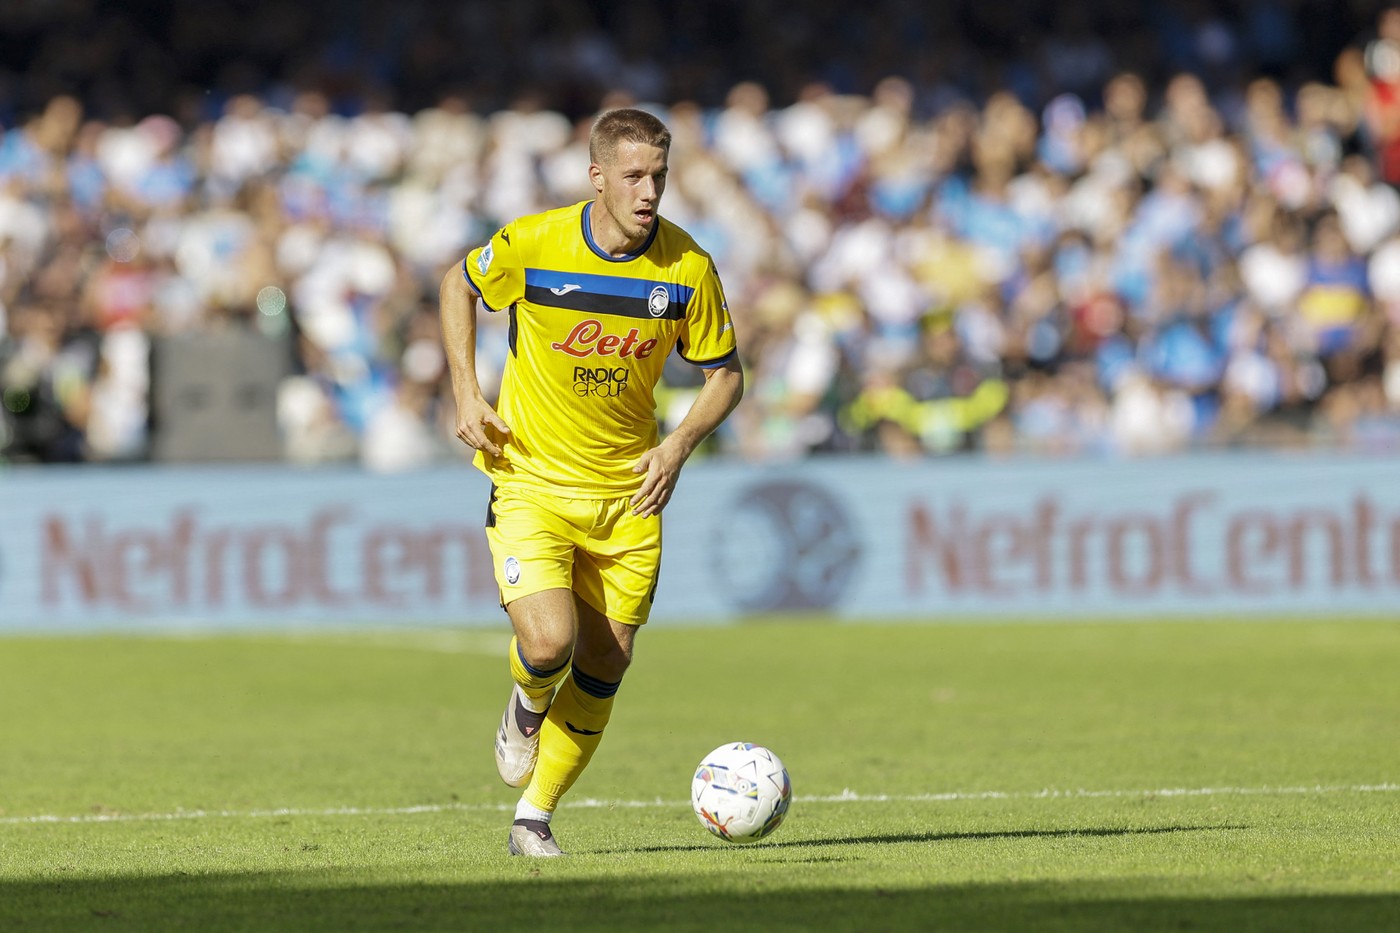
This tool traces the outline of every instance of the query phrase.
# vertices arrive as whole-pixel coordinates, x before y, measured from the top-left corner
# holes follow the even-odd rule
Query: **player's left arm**
[[[634,514],[643,517],[659,514],[670,500],[676,486],[682,467],[701,442],[718,428],[739,403],[744,391],[744,375],[736,354],[727,363],[704,370],[705,382],[682,422],[657,446],[647,451],[633,467],[633,473],[646,473],[644,483],[630,501]]]

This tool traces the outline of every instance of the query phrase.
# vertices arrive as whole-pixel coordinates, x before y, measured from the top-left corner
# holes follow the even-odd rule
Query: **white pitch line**
[[[914,795],[861,795],[847,790],[840,795],[798,798],[818,802],[928,802],[1016,799],[1168,797],[1275,795],[1311,795],[1345,793],[1389,793],[1400,792],[1400,784],[1382,783],[1361,785],[1270,786],[1252,787],[1163,788],[1152,790],[1066,790],[1048,789],[1032,792],[951,792]]]
[[[1400,783],[1349,785],[1169,788],[1135,790],[1067,790],[1047,789],[1031,792],[982,791],[978,792],[948,792],[907,795],[861,794],[848,790],[836,795],[794,797],[796,803],[908,803],[1010,800],[1236,796],[1303,795],[1326,795],[1346,793],[1400,793]],[[181,810],[165,813],[104,813],[62,816],[51,814],[0,817],[0,825],[51,824],[74,824],[177,821],[222,818],[251,818],[362,816],[394,816],[456,812],[513,811],[515,804],[486,804],[458,803],[379,808],[369,807],[287,808],[241,810]],[[585,798],[564,803],[565,809],[664,808],[683,808],[687,802],[657,798],[650,800],[608,800]]]

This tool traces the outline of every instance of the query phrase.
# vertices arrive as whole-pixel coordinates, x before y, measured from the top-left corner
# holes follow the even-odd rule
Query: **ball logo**
[[[657,285],[651,292],[648,299],[648,310],[653,317],[660,318],[665,314],[670,302],[669,292],[664,285]]]
[[[521,568],[517,559],[513,556],[508,556],[504,562],[504,576],[507,584],[514,585],[519,582],[521,574]]]
[[[714,551],[717,572],[740,609],[753,612],[821,609],[835,605],[857,571],[861,550],[856,530],[841,504],[827,489],[806,481],[777,481],[762,482],[744,489],[732,506],[722,509],[724,533],[714,539],[724,543]]]

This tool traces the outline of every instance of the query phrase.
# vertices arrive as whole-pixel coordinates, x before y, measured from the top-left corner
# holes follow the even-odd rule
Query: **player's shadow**
[[[753,851],[782,848],[791,849],[834,846],[846,846],[870,843],[879,844],[1034,838],[1102,837],[1241,830],[1250,828],[1239,823],[1203,826],[1099,827],[1034,830],[1006,830],[875,834],[860,836],[847,835],[822,838],[761,842],[744,847]],[[726,851],[724,847],[709,844],[645,846],[599,852],[671,852]]]

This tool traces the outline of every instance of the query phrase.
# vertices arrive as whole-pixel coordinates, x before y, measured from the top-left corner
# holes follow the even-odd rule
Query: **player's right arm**
[[[502,436],[510,434],[509,428],[482,395],[476,370],[476,320],[478,296],[466,280],[462,265],[458,264],[448,270],[442,281],[439,294],[442,341],[450,372],[457,412],[456,435],[470,447],[499,457],[501,449],[491,437],[488,428],[498,431]]]

